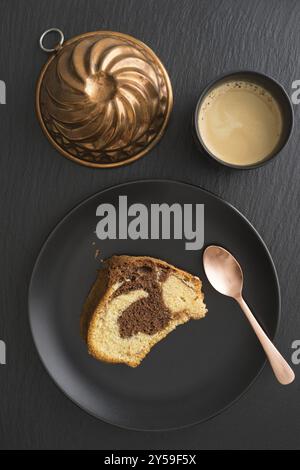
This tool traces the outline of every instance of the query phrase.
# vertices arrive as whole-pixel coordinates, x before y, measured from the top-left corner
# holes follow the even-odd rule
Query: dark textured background
[[[279,157],[263,168],[247,172],[238,172],[213,166],[200,155],[193,144],[190,127],[191,117],[198,95],[206,83],[221,73],[238,68],[252,68],[270,74],[282,83],[290,94],[292,81],[300,77],[300,2],[296,0],[223,0],[0,0],[0,78],[7,83],[7,106],[0,106],[0,247],[1,259],[0,338],[6,341],[8,350],[7,366],[0,366],[0,448],[56,448],[153,449],[300,448],[300,379],[287,388],[278,386],[267,366],[251,390],[234,406],[213,420],[192,428],[166,433],[138,433],[115,428],[91,417],[71,403],[53,383],[41,365],[30,336],[27,311],[27,291],[30,274],[40,247],[49,231],[69,209],[84,198],[101,189],[117,183],[146,177],[179,179],[200,185],[225,198],[243,212],[259,231],[268,245],[277,267],[282,289],[282,323],[276,342],[283,352],[290,357],[292,340],[300,338],[300,297],[299,292],[300,232],[299,145],[300,107],[295,106],[295,127],[292,139]],[[49,144],[39,128],[34,111],[35,82],[47,56],[39,49],[37,41],[42,31],[50,27],[60,27],[68,38],[80,33],[100,29],[110,29],[132,34],[147,43],[160,57],[168,70],[173,86],[175,103],[170,125],[162,141],[150,154],[130,166],[111,170],[95,170],[82,167],[60,156]]]

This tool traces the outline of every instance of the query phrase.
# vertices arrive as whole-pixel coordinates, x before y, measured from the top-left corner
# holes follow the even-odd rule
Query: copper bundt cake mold
[[[116,167],[136,160],[146,153],[160,140],[168,122],[173,103],[172,89],[168,75],[163,65],[151,49],[140,41],[125,34],[105,31],[82,34],[65,42],[46,63],[40,75],[37,86],[36,101],[37,114],[42,128],[50,141],[61,154],[78,163],[92,167]]]

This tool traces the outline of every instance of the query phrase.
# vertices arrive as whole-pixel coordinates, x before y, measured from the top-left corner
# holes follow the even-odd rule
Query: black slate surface
[[[289,358],[292,340],[300,339],[300,319],[299,270],[300,254],[299,177],[300,171],[299,144],[300,108],[295,106],[295,126],[292,138],[280,156],[267,166],[246,173],[216,167],[199,155],[191,136],[191,116],[199,93],[207,82],[223,72],[239,68],[252,68],[269,74],[281,82],[290,94],[292,81],[300,78],[300,2],[289,0],[224,0],[50,0],[0,0],[0,78],[7,84],[7,105],[0,105],[0,251],[1,255],[0,338],[7,343],[7,366],[0,366],[0,448],[30,448],[177,449],[205,449],[250,448],[277,449],[300,448],[300,422],[299,377],[293,385],[285,388],[277,385],[269,367],[265,369],[251,390],[237,403],[223,414],[208,422],[182,431],[158,433],[133,432],[119,429],[92,418],[74,405],[58,390],[41,365],[31,339],[27,313],[27,290],[32,267],[41,245],[49,231],[70,208],[84,198],[101,189],[117,183],[142,178],[163,178],[178,179],[202,186],[225,198],[243,212],[260,232],[268,246],[276,264],[282,288],[282,321],[276,343]],[[111,170],[93,170],[76,165],[60,156],[49,144],[39,128],[34,111],[35,81],[47,57],[38,47],[37,41],[42,31],[50,27],[60,27],[68,38],[86,31],[110,29],[132,34],[145,42],[156,51],[167,68],[173,85],[175,104],[170,124],[163,140],[150,154],[130,166]]]

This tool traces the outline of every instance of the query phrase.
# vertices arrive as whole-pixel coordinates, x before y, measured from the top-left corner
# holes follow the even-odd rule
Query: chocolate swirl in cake
[[[165,71],[156,57],[146,46],[128,36],[107,32],[90,33],[79,39],[67,42],[48,66],[41,85],[39,102],[45,126],[57,145],[65,152],[78,159],[94,163],[111,163],[125,160],[136,155],[155,138],[165,125],[170,109],[171,91]]]
[[[123,338],[130,337],[140,332],[150,335],[153,335],[167,326],[171,318],[169,310],[165,305],[162,296],[161,286],[160,285],[156,278],[156,273],[152,271],[132,282],[125,283],[115,292],[115,296],[132,291],[141,289],[147,292],[149,296],[136,301],[124,310],[118,320],[120,336]]]
[[[120,336],[123,338],[128,338],[140,332],[150,335],[153,335],[167,326],[171,318],[170,312],[164,303],[162,295],[161,282],[165,281],[170,273],[170,269],[164,268],[157,269],[151,262],[145,260],[144,264],[127,264],[123,262],[119,267],[117,263],[114,263],[111,269],[111,276],[122,280],[122,284],[118,287],[113,296],[114,298],[120,295],[137,290],[142,290],[147,292],[148,296],[133,303],[123,311],[118,320]]]

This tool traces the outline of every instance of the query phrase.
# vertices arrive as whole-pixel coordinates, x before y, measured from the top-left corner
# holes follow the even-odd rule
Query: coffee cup
[[[286,144],[290,136],[293,126],[293,110],[291,102],[286,92],[278,82],[264,74],[252,71],[237,71],[223,76],[210,83],[201,94],[197,104],[194,116],[194,131],[196,139],[203,153],[222,165],[237,169],[247,169],[256,168],[268,162],[278,154]]]

